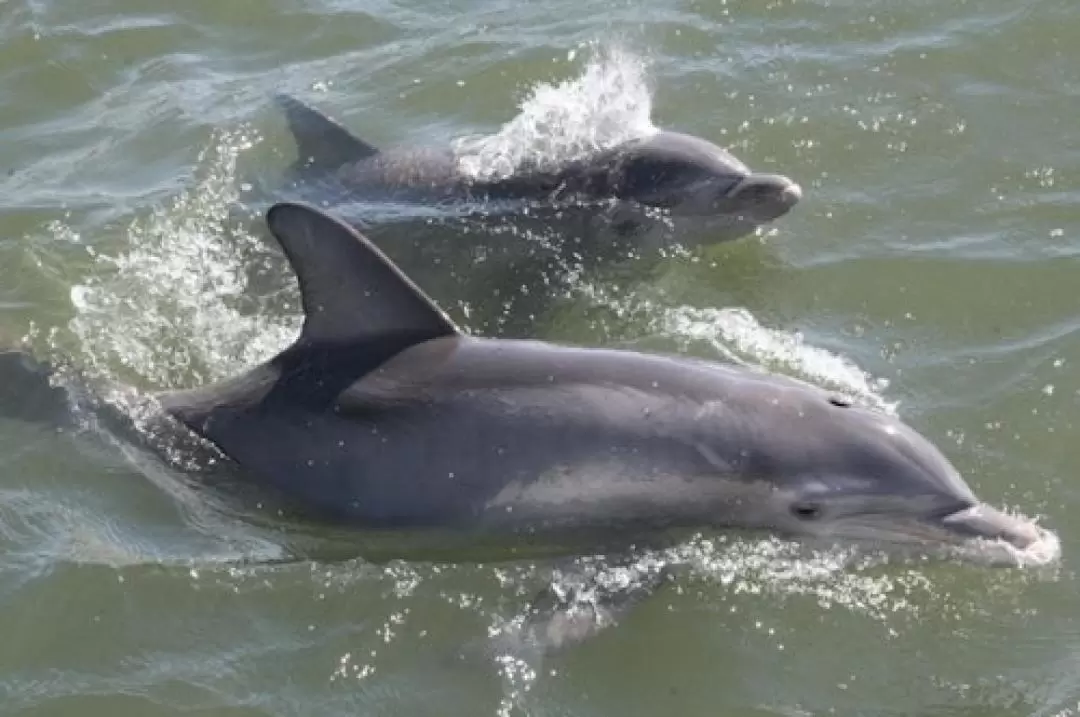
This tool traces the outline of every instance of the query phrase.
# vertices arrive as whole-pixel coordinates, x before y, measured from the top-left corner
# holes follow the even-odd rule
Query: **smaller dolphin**
[[[465,171],[451,146],[407,146],[375,148],[323,114],[290,95],[276,96],[295,143],[297,157],[279,187],[267,189],[268,199],[308,202],[329,209],[361,231],[459,321],[493,336],[520,338],[534,334],[535,325],[584,272],[589,277],[609,266],[620,266],[620,281],[634,281],[638,271],[647,271],[670,248],[682,249],[734,240],[788,213],[801,199],[802,189],[785,175],[755,173],[728,151],[700,137],[669,131],[659,131],[568,161],[541,166],[526,162],[509,176],[481,180]],[[269,275],[278,292],[291,277],[273,254],[251,264],[281,267]],[[263,211],[263,201],[246,205]],[[635,273],[626,273],[628,262],[634,263]]]
[[[291,96],[280,95],[275,98],[284,111],[297,147],[298,159],[292,170],[299,177],[318,177],[338,187],[340,195],[358,199],[446,206],[455,203],[477,207],[488,203],[490,212],[506,201],[539,205],[591,205],[610,200],[635,204],[673,216],[722,219],[748,229],[780,218],[795,206],[803,195],[798,184],[783,175],[754,173],[731,153],[702,138],[667,130],[627,141],[614,147],[546,169],[524,168],[510,176],[496,179],[476,179],[462,171],[456,154],[449,148],[392,148],[382,151],[351,134],[339,124]]]

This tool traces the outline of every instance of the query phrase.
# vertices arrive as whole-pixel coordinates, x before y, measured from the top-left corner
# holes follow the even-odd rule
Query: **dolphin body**
[[[942,453],[902,421],[854,405],[796,380],[690,358],[467,336],[370,242],[344,222],[305,204],[281,203],[268,210],[267,221],[297,275],[305,317],[299,339],[275,357],[228,381],[158,396],[165,412],[211,443],[257,482],[272,485],[320,518],[368,529],[449,530],[506,544],[560,544],[579,534],[591,545],[628,539],[640,546],[672,529],[750,528],[843,540],[956,543],[975,538],[1002,539],[1022,549],[1038,538],[1037,528],[981,503]]]
[[[327,208],[363,232],[439,303],[454,311],[458,302],[464,310],[454,315],[491,335],[526,337],[535,329],[518,318],[543,315],[552,302],[552,293],[565,288],[567,277],[632,260],[649,267],[666,249],[720,243],[738,238],[785,215],[802,199],[799,184],[784,175],[756,173],[730,152],[698,136],[663,130],[573,159],[547,165],[526,163],[507,176],[480,179],[465,171],[451,146],[405,146],[380,149],[360,139],[330,118],[292,96],[279,95],[274,99],[283,111],[298,157],[285,173],[285,182],[269,192],[272,200],[303,201]]]
[[[322,176],[328,187],[336,184],[340,196],[443,207],[464,206],[495,213],[525,206],[595,206],[602,202],[630,203],[676,216],[718,219],[747,231],[785,215],[801,198],[801,187],[785,175],[755,173],[728,151],[702,138],[667,130],[630,140],[581,158],[546,167],[527,166],[506,177],[487,179],[472,178],[462,170],[457,154],[450,148],[400,147],[382,151],[363,141],[330,118],[289,95],[278,95],[275,100],[283,109],[299,155],[291,171],[298,177]]]
[[[265,217],[298,279],[305,319],[298,340],[273,358],[233,378],[195,389],[153,395],[161,422],[214,452],[253,485],[277,494],[312,519],[371,537],[394,558],[498,560],[544,555],[628,554],[635,548],[664,547],[692,532],[745,528],[833,541],[928,547],[971,545],[975,539],[1002,540],[1021,550],[1043,537],[1042,529],[981,502],[937,447],[904,423],[790,378],[690,358],[464,335],[434,303],[379,250],[351,226],[307,204],[279,202]],[[63,397],[45,381],[48,371],[17,352],[0,353],[0,398],[9,416],[38,421],[63,411]],[[558,617],[545,624],[555,643],[591,635],[596,625]],[[613,597],[608,613],[641,599],[655,584]]]

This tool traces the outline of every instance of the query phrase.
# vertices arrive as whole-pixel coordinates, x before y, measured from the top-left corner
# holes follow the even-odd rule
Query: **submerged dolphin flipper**
[[[543,652],[557,652],[588,641],[602,631],[619,623],[643,602],[676,578],[678,566],[669,563],[643,564],[631,555],[622,555],[593,565],[577,562],[562,566],[554,572],[548,585],[536,594],[527,607],[520,637],[533,647]]]
[[[292,96],[280,94],[275,96],[276,103],[283,109],[291,132],[297,145],[298,159],[294,169],[318,169],[329,170],[336,169],[344,165],[373,157],[380,152],[377,148],[359,139],[338,123]]]

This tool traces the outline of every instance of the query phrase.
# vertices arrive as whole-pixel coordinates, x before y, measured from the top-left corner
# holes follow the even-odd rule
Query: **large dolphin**
[[[458,320],[499,336],[525,337],[536,327],[520,318],[543,315],[570,276],[632,261],[644,271],[669,248],[721,243],[739,237],[788,213],[801,199],[798,183],[783,175],[757,173],[728,151],[700,137],[664,130],[552,165],[526,162],[509,176],[480,179],[463,170],[457,151],[450,146],[393,146],[380,149],[359,138],[332,119],[290,95],[276,96],[296,146],[296,159],[286,173],[286,181],[268,192],[270,200],[304,201],[328,208],[364,233]]]
[[[1001,540],[1022,551],[1044,537],[1041,528],[982,503],[938,448],[899,419],[859,407],[794,379],[683,357],[467,336],[379,250],[348,224],[308,205],[282,202],[269,209],[267,223],[296,273],[305,317],[298,339],[276,356],[231,379],[194,389],[160,393],[155,398],[165,418],[210,442],[239,473],[283,496],[313,519],[358,530],[398,549],[397,557],[466,559],[475,548],[487,558],[628,551],[630,547],[661,547],[691,532],[738,528],[820,539],[934,548],[970,545],[974,539]],[[35,395],[44,407],[55,402],[27,382],[9,389],[9,400]]]
[[[270,209],[266,220],[297,274],[306,319],[297,342],[274,358],[227,382],[160,396],[165,411],[208,440],[255,478],[282,490],[324,517],[368,528],[450,528],[535,543],[547,537],[561,543],[576,530],[609,538],[623,530],[639,544],[674,526],[695,529],[738,526],[843,539],[955,542],[977,537],[1006,540],[1023,549],[1039,537],[1034,527],[979,502],[953,466],[929,441],[897,419],[853,405],[792,379],[682,357],[467,336],[373,245],[346,224],[308,205],[283,203]]]
[[[675,527],[693,530],[740,527],[845,540],[956,543],[975,538],[1002,539],[1023,549],[1040,536],[1036,527],[982,504],[939,449],[898,419],[858,406],[794,379],[691,358],[463,335],[428,297],[354,228],[312,206],[283,202],[269,209],[267,221],[297,275],[305,317],[298,340],[273,358],[227,381],[156,396],[165,413],[213,444],[254,481],[275,487],[320,518],[368,529],[452,530],[476,537],[492,536],[501,544],[562,545],[579,533],[589,541],[649,543]]]

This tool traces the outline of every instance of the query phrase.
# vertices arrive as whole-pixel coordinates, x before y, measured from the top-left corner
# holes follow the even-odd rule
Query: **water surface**
[[[251,262],[268,258],[265,246],[230,212],[292,159],[292,145],[269,97],[285,91],[309,101],[377,145],[482,138],[485,160],[606,141],[656,125],[700,134],[729,147],[755,169],[789,174],[805,188],[803,203],[759,236],[582,277],[530,325],[542,337],[595,344],[625,344],[749,362],[845,391],[905,418],[943,447],[982,498],[1043,520],[1062,540],[1062,561],[1045,569],[993,570],[971,564],[850,561],[842,554],[811,555],[778,540],[719,537],[682,546],[694,570],[590,643],[545,658],[492,648],[489,632],[514,619],[547,578],[542,564],[454,565],[286,560],[282,531],[244,521],[165,466],[100,433],[66,435],[15,421],[0,422],[0,713],[24,715],[707,715],[1070,715],[1080,705],[1080,585],[1076,577],[1080,384],[1080,222],[1078,218],[1080,10],[1070,2],[689,2],[322,1],[265,3],[6,0],[0,6],[0,335],[146,390],[193,385],[229,374],[286,346],[299,325],[291,288],[254,282]]]

